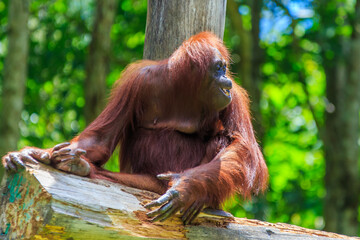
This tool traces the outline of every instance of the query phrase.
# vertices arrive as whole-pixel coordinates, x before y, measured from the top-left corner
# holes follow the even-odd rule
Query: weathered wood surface
[[[7,175],[2,181],[0,196],[0,239],[124,239],[138,239],[142,238],[157,239],[288,239],[359,239],[331,233],[307,229],[291,225],[279,223],[275,224],[248,219],[216,217],[202,213],[191,226],[183,226],[178,215],[162,223],[151,223],[145,215],[147,211],[142,205],[157,197],[154,193],[139,190],[108,182],[83,178],[58,171],[44,165],[28,165],[26,170],[21,172]]]
[[[183,41],[196,34],[203,31],[210,31],[217,35],[221,40],[223,37],[225,25],[226,5],[226,0],[185,0],[174,0],[168,1],[148,0],[148,5],[146,25],[146,34],[144,48],[144,59],[148,59],[157,60],[167,58],[180,46]]]

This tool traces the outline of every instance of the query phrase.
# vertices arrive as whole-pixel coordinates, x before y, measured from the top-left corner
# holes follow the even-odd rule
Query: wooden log
[[[143,55],[144,59],[158,60],[167,58],[180,46],[183,41],[196,34],[203,31],[211,31],[221,39],[223,38],[225,26],[226,4],[226,0],[208,0],[204,1],[194,0],[189,0],[185,1],[181,0],[164,1],[154,0],[148,0],[147,11],[146,30],[146,34],[144,46],[144,51]]]
[[[0,194],[0,239],[118,239],[261,239],[359,239],[333,233],[307,229],[287,224],[278,223],[276,224],[242,218],[222,217],[201,213],[192,225],[184,226],[178,215],[163,222],[151,223],[145,215],[147,211],[142,205],[158,197],[155,193],[135,189],[105,181],[88,179],[64,173],[41,164],[36,165],[28,164],[26,169],[17,173],[7,174],[1,183]]]

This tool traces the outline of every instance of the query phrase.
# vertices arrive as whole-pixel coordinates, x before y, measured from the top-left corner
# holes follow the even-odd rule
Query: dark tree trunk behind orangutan
[[[29,13],[29,0],[12,0],[8,2],[8,14],[8,44],[7,55],[5,61],[2,95],[2,105],[0,123],[0,133],[1,137],[0,146],[0,156],[3,156],[6,152],[17,149],[17,143],[19,139],[19,122],[21,118],[21,112],[23,109],[23,100],[25,89],[25,85],[27,74],[28,44],[29,36],[27,24]],[[0,164],[0,179],[2,178],[3,172],[3,168]]]
[[[261,67],[263,63],[264,50],[260,48],[260,41],[259,37],[260,31],[260,24],[261,12],[263,1],[248,1],[251,8],[251,22],[252,26],[251,30],[246,30],[243,25],[242,15],[238,11],[240,5],[234,0],[229,0],[228,3],[227,8],[229,20],[234,33],[240,37],[240,44],[236,45],[234,51],[240,55],[240,62],[237,64],[233,64],[234,73],[239,76],[243,87],[248,91],[251,102],[251,110],[253,117],[253,124],[258,140],[262,143],[263,141],[264,131],[262,123],[262,118],[260,109],[261,87]]]
[[[179,47],[183,41],[196,34],[203,31],[210,31],[217,35],[221,40],[223,37],[225,24],[226,6],[226,0],[208,0],[204,1],[194,0],[185,1],[181,0],[164,1],[152,0],[148,0],[148,9],[147,16],[146,33],[144,49],[144,59],[157,60],[167,58],[173,53],[175,49]]]
[[[94,120],[104,108],[106,100],[106,78],[108,71],[108,61],[110,48],[111,46],[110,31],[115,17],[117,1],[115,0],[105,0],[107,1],[98,0],[96,3],[96,12],[92,36],[86,68],[85,93],[86,103],[84,111],[85,117],[87,124]]]

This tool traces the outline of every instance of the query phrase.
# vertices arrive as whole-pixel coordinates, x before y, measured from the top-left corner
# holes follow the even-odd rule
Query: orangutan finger
[[[176,197],[179,195],[178,191],[177,191],[173,189],[169,189],[167,192],[156,200],[153,201],[148,204],[145,205],[145,208],[151,208],[155,206],[160,206]]]
[[[25,167],[25,166],[23,162],[21,160],[18,155],[10,154],[10,158],[12,163],[16,165],[16,167],[26,168]]]
[[[79,157],[86,154],[86,150],[80,149],[76,149],[75,151],[75,155]]]
[[[52,158],[54,158],[61,155],[67,155],[70,151],[71,153],[71,149],[67,148],[64,148],[57,151],[54,151],[52,154]]]
[[[53,147],[53,151],[56,151],[70,145],[70,143],[69,142],[66,142],[58,144]]]

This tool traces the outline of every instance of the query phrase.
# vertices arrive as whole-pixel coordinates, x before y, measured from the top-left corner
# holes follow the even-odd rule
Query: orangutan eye
[[[223,69],[223,65],[222,61],[218,61],[216,64],[216,69],[217,71],[221,71]]]

